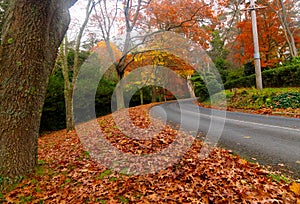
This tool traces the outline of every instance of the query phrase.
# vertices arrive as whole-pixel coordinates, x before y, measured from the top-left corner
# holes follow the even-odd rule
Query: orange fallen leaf
[[[243,159],[240,159],[239,162],[240,164],[244,165],[248,163],[247,160]]]
[[[300,195],[300,183],[293,182],[290,186],[291,187],[289,187],[291,191],[293,191],[296,195]]]

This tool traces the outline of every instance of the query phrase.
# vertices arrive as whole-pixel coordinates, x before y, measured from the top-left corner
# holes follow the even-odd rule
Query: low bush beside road
[[[291,64],[289,65],[262,71],[263,85],[265,87],[285,87],[296,86],[300,86],[300,82],[299,78],[300,74],[300,65],[297,61],[297,63]],[[225,89],[238,88],[243,88],[241,87],[248,88],[254,86],[255,86],[255,74],[251,74],[253,75],[244,76],[240,76],[242,77],[235,79],[227,80],[224,84]]]
[[[245,111],[249,112],[270,114],[279,115],[283,115],[295,117],[300,117],[300,87],[295,87],[291,88],[266,88],[262,90],[258,90],[253,88],[239,88],[230,89],[225,91],[226,97],[226,105],[228,110],[234,110]],[[217,93],[211,97],[213,100],[217,101],[221,93]],[[200,105],[210,106],[210,98],[204,102]]]

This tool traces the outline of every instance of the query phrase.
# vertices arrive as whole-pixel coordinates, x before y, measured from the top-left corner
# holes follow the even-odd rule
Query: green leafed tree
[[[68,10],[77,0],[26,0],[22,1],[18,0],[9,0],[4,18],[2,33],[2,43],[0,46],[0,174],[1,178],[14,178],[24,175],[34,169],[37,163],[38,136],[39,132],[41,114],[47,87],[48,79],[53,69],[58,50],[70,22],[70,16]]]

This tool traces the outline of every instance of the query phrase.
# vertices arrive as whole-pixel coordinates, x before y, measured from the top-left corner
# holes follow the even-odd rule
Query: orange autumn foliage
[[[125,70],[125,74],[128,73],[137,68],[149,65],[160,66],[166,67],[174,71],[181,76],[185,78],[189,75],[192,75],[195,71],[193,67],[188,64],[183,60],[177,57],[170,53],[162,51],[146,51],[148,52],[143,52],[136,54],[131,54],[127,56],[125,62],[127,66]]]
[[[157,29],[167,30],[171,30],[178,33],[183,33],[185,37],[190,39],[199,44],[204,48],[208,48],[209,46],[208,42],[210,38],[210,32],[215,25],[218,20],[217,19],[214,8],[212,3],[206,3],[203,1],[179,0],[156,0],[151,3],[147,11],[147,15],[150,17],[148,21],[148,25],[152,28]]]
[[[287,50],[287,44],[283,28],[278,17],[274,11],[273,8],[277,8],[274,4],[277,2],[265,0],[261,4],[269,4],[273,7],[268,6],[263,9],[257,10],[257,17],[258,35],[260,51],[261,63],[262,68],[267,67],[272,67],[280,62],[284,61],[284,54]],[[253,54],[254,50],[253,45],[252,26],[250,13],[247,11],[245,11],[245,19],[237,24],[237,27],[240,33],[236,36],[233,48],[231,51],[231,55],[233,55],[236,63],[242,65],[248,62],[253,60]],[[291,18],[286,19],[290,22],[294,20]],[[295,40],[297,44],[298,39],[296,35]],[[228,43],[230,44],[234,42]]]
[[[120,59],[122,55],[121,51],[120,50],[114,43],[110,42],[110,45],[114,54],[114,59],[115,57],[116,61]],[[89,51],[93,52],[97,50],[99,48],[101,48],[108,49],[106,45],[105,41],[101,40],[103,41],[99,41],[96,46],[95,46]]]

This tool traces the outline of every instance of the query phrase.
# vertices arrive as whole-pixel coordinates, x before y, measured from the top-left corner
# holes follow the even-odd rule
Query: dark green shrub
[[[272,97],[272,106],[275,108],[300,108],[300,93],[296,92],[289,92],[287,93],[279,94],[279,95]]]
[[[146,86],[141,89],[143,93],[143,104],[147,104],[152,102],[152,96],[151,89],[152,91],[152,86]],[[135,106],[141,105],[140,92],[140,90],[138,90],[132,97],[130,100],[130,107],[134,107]]]
[[[249,75],[251,76],[242,77],[238,79],[227,81],[224,85],[225,89],[238,88],[242,88],[251,87],[255,86],[255,79],[256,81],[255,75]]]
[[[42,114],[40,129],[40,131],[57,130],[65,128],[66,125],[65,120],[65,111],[64,90],[64,82],[61,70],[57,70],[56,73],[50,76],[49,82]]]
[[[242,77],[244,77],[244,69],[242,68],[238,68],[240,69],[236,69],[228,71],[227,78],[226,76],[226,81],[223,81],[223,83],[227,83],[225,82],[230,81],[238,79]]]
[[[45,102],[43,110],[42,115],[40,130],[41,132],[45,131],[49,131],[63,129],[66,127],[65,116],[65,112],[64,89],[64,82],[62,74],[59,69],[55,74],[51,76],[49,82]],[[95,97],[95,106],[96,116],[100,116],[105,115],[111,112],[111,97],[113,93],[115,86],[115,82],[109,81],[111,80],[102,79],[99,83]],[[83,105],[89,105],[84,103],[83,99]]]
[[[217,79],[217,77],[215,74],[208,72],[204,73],[203,73],[201,77],[198,73],[194,75],[191,79],[194,85],[194,87],[195,95],[200,98],[198,99],[200,102],[204,101],[209,98],[210,95],[213,95],[221,91],[222,91],[223,88],[221,84]]]
[[[300,64],[300,57],[299,56],[297,57],[291,58],[285,61],[283,65],[285,66],[289,66],[298,65]]]
[[[208,90],[210,95],[213,95],[221,91],[223,87],[221,85],[217,79],[215,75],[209,73],[207,74],[206,75],[206,79],[205,77],[206,85],[206,86]]]
[[[230,67],[230,66],[229,62],[223,59],[223,58],[218,57],[214,60],[214,64],[218,71],[220,75],[223,82],[224,84],[228,78],[229,73],[228,70]]]
[[[206,87],[205,83],[202,76],[201,76],[197,73],[192,76],[191,81],[193,82],[194,86],[194,91],[196,96],[200,98],[198,100],[201,102],[206,100],[209,96],[208,91]]]
[[[97,117],[105,115],[109,113],[111,113],[111,101],[114,89],[115,89],[116,83],[110,80],[104,79],[102,79],[99,84],[97,88],[97,90],[95,98],[95,105],[96,115]]]
[[[245,64],[244,67],[244,74],[245,76],[249,76],[255,74],[255,67],[253,63],[254,62],[249,62]]]
[[[296,87],[300,86],[300,64],[293,64],[295,65],[281,67],[279,68],[270,69],[262,72],[263,84],[264,87],[274,88],[279,87]],[[228,80],[224,85],[225,89],[238,88],[240,88],[245,87],[243,88],[251,87],[255,86],[256,82],[255,83],[256,78],[255,74],[249,76],[238,78],[240,79],[232,80]]]

